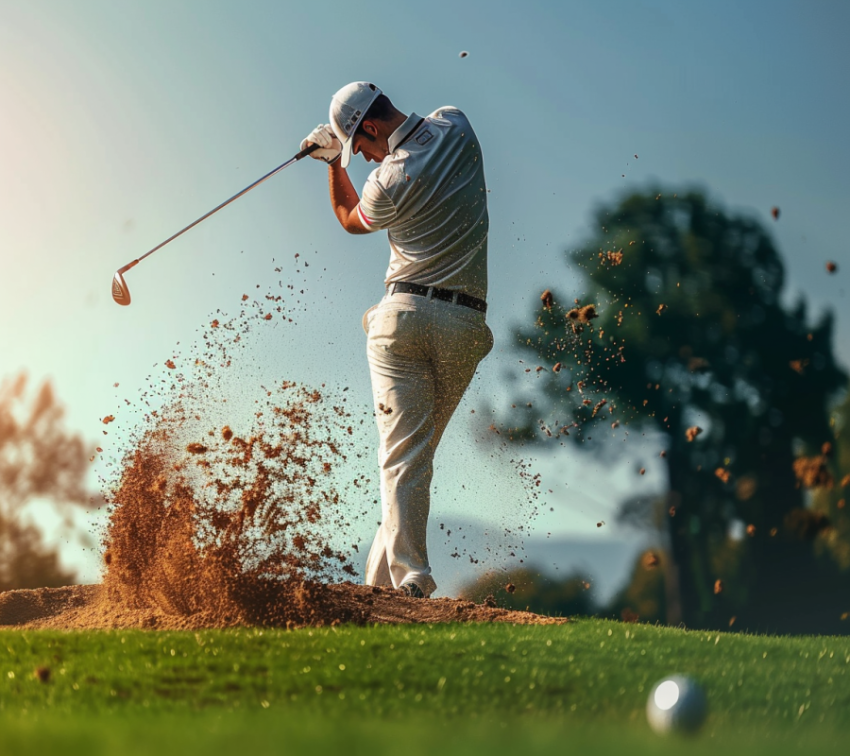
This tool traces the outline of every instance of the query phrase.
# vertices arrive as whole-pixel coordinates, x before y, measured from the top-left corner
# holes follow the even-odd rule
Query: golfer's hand
[[[341,144],[329,124],[320,124],[301,142],[300,149],[303,150],[313,144],[319,145],[319,149],[311,153],[310,157],[329,163],[335,162],[339,157],[341,153]]]

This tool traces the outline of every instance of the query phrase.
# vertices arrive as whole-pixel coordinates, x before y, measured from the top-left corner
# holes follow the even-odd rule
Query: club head
[[[131,302],[130,292],[124,279],[121,270],[120,270],[115,273],[112,284],[112,296],[115,302],[120,305],[125,306],[129,305]]]

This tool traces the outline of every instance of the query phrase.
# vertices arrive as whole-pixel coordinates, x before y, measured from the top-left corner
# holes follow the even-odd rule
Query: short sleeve
[[[378,170],[376,169],[369,177],[365,185],[357,208],[360,219],[364,227],[370,231],[382,230],[390,226],[397,216],[397,209],[378,179]]]

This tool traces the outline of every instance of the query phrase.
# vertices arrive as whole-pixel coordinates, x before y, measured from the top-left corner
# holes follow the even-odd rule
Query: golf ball
[[[686,733],[695,733],[705,720],[707,712],[707,704],[705,695],[701,687],[692,679],[685,676],[675,675],[658,682],[651,691],[647,704],[647,718],[652,729],[659,733],[679,732]]]

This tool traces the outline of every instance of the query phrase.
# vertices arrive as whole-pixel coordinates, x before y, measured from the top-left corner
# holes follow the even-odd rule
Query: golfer
[[[436,588],[428,559],[426,536],[434,455],[443,434],[480,361],[492,350],[493,336],[486,322],[488,213],[482,155],[478,140],[465,114],[453,107],[442,107],[426,117],[399,112],[375,84],[356,82],[341,88],[331,99],[329,125],[319,125],[301,144],[302,150],[313,143],[321,147],[310,156],[328,162],[331,207],[340,223],[348,233],[363,234],[387,230],[391,256],[385,279],[386,295],[364,315],[363,322],[379,438],[382,519],[368,556],[365,583],[392,586],[415,598],[429,597]],[[353,153],[376,163],[359,197],[346,171]]]

